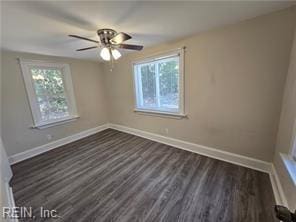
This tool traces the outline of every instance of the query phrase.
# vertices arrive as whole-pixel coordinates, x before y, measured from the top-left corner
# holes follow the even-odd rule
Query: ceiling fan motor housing
[[[97,30],[97,33],[100,38],[101,43],[107,46],[110,45],[110,39],[111,39],[118,33],[115,30],[111,29],[99,29],[101,30]]]
[[[139,51],[143,49],[143,46],[139,45],[129,44],[122,43],[132,38],[131,36],[123,32],[119,32],[119,33],[112,29],[108,29],[104,28],[106,29],[101,29],[97,30],[97,35],[99,36],[100,40],[100,41],[95,40],[88,38],[76,35],[70,35],[68,36],[96,43],[96,45],[94,46],[89,47],[75,50],[78,51],[83,51],[100,47],[108,48],[111,54],[111,50],[115,50],[115,48],[119,48],[133,50],[137,50]]]

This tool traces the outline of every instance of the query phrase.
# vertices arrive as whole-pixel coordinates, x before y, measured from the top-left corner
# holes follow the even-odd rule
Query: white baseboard
[[[104,124],[104,125],[89,129],[67,137],[36,147],[20,153],[15,154],[9,157],[9,163],[13,164],[32,157],[58,147],[72,142],[96,133],[109,128],[115,129],[124,132],[135,135],[155,141],[166,144],[171,146],[203,155],[216,159],[247,167],[253,169],[265,172],[270,173],[272,169],[271,167],[271,163],[256,159],[228,152],[205,146],[184,141],[148,132],[137,129],[115,124]]]
[[[67,137],[48,143],[28,150],[23,152],[19,153],[13,155],[8,158],[10,164],[14,164],[16,163],[35,156],[53,149],[72,142],[91,135],[109,128],[109,124],[105,124],[100,126],[83,131]]]
[[[15,205],[14,195],[13,194],[12,187],[10,187],[8,182],[5,182],[4,185],[6,189],[5,190],[6,194],[2,194],[5,195],[6,195],[7,201],[7,206],[4,207],[9,207],[11,209],[15,209],[16,206]],[[20,221],[16,218],[6,218],[6,220],[4,221],[11,222],[16,222]]]
[[[138,136],[169,145],[178,148],[220,160],[242,166],[263,172],[268,173],[270,178],[275,199],[276,203],[287,206],[287,201],[284,194],[283,189],[280,183],[279,178],[274,167],[272,163],[236,154],[201,145],[188,142],[148,132],[137,129],[115,124],[109,124],[110,128]]]
[[[205,146],[184,141],[148,132],[137,129],[115,124],[104,124],[104,125],[83,131],[81,132],[52,142],[26,151],[21,153],[16,154],[9,157],[10,165],[32,157],[48,151],[58,147],[80,139],[104,130],[110,128],[131,134],[145,138],[181,149],[224,161],[256,170],[267,173],[269,174],[275,198],[277,204],[282,204],[287,206],[287,201],[286,199],[276,171],[272,163],[228,152]]]
[[[277,204],[281,205],[288,206],[287,198],[286,197],[278,175],[276,170],[273,164],[272,164],[271,168],[270,177],[271,182],[273,190],[274,190],[274,194],[275,198]]]
[[[144,131],[137,129],[115,124],[109,124],[109,127],[120,131],[135,135],[152,140],[158,142],[166,144],[171,146],[203,155],[216,159],[242,166],[261,171],[268,173],[271,171],[271,163],[256,159],[228,152],[205,146],[184,141],[152,133]]]

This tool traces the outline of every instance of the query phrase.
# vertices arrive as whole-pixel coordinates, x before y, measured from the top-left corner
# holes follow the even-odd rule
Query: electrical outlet
[[[52,135],[51,134],[47,134],[46,136],[48,141],[52,140]]]
[[[168,135],[169,131],[168,128],[164,128],[166,129],[164,130],[166,135]]]

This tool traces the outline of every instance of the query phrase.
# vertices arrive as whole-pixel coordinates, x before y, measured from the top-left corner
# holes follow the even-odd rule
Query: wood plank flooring
[[[249,169],[189,152],[114,130],[109,129],[99,133],[53,150],[35,157],[13,165],[14,176],[12,182],[13,189],[17,206],[32,207],[35,217],[34,221],[64,221],[87,222],[91,221],[106,222],[116,221],[125,222],[139,221],[152,222],[173,221],[194,222],[270,222],[277,221],[273,215],[274,198],[268,174]],[[41,206],[46,209],[56,209],[60,218],[39,218],[39,210]],[[27,218],[21,221],[33,221]]]

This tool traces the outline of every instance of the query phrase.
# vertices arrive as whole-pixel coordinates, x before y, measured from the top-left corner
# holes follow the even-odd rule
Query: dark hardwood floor
[[[220,221],[247,222],[270,222],[277,221],[273,215],[274,198],[268,174],[206,157],[114,130],[109,129],[19,163],[13,166],[14,177],[12,181],[13,189],[17,206],[32,207],[36,217],[34,221],[99,221],[118,221],[122,222],[143,221],[151,222],[166,221],[170,222],[181,221],[216,222]],[[41,206],[46,209],[56,209],[60,217],[56,218],[44,219],[39,218],[39,210]],[[28,217],[22,221],[32,221]]]

